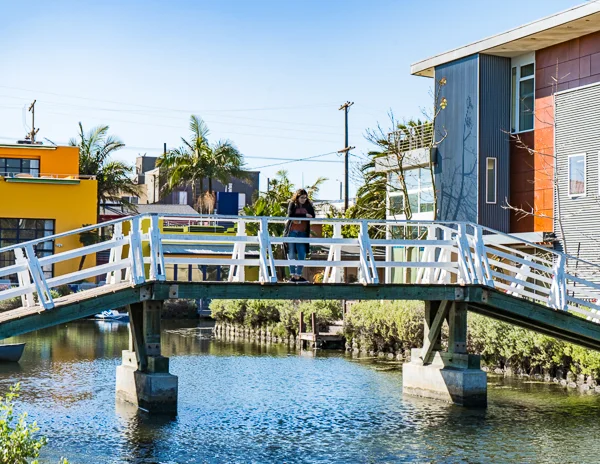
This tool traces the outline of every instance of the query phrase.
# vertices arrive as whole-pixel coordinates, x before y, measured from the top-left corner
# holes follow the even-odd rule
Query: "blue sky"
[[[38,139],[47,138],[61,144],[76,135],[79,120],[86,129],[102,123],[128,145],[117,157],[133,164],[137,154],[159,155],[165,142],[169,148],[179,146],[179,137],[188,135],[189,114],[198,114],[209,124],[212,140],[230,138],[245,156],[248,168],[261,168],[261,189],[278,169],[286,169],[295,185],[310,184],[320,175],[328,178],[319,197],[337,199],[343,172],[343,159],[334,153],[317,158],[320,162],[297,162],[265,167],[285,161],[269,158],[300,159],[335,152],[344,146],[344,121],[339,106],[347,100],[355,102],[349,114],[350,145],[356,146],[354,162],[371,148],[362,135],[379,122],[387,128],[387,113],[391,108],[398,119],[422,116],[422,108],[430,108],[432,80],[409,75],[411,63],[580,4],[571,0],[505,0],[501,1],[433,0],[280,0],[114,1],[26,1],[0,0],[0,143],[12,143],[29,131],[30,118],[24,109],[35,98]]]

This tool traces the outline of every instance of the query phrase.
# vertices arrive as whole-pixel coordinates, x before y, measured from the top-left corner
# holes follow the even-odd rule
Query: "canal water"
[[[600,417],[600,397],[566,392],[554,385],[519,382],[508,383],[499,378],[489,378],[489,407],[485,410],[473,410],[426,400],[402,397],[402,375],[399,364],[355,359],[341,353],[302,355],[281,346],[262,347],[252,344],[211,340],[197,322],[164,322],[162,340],[164,354],[170,357],[171,372],[179,377],[179,414],[175,417],[154,417],[115,401],[115,370],[128,343],[127,324],[84,320],[10,339],[27,342],[25,353],[18,366],[0,365],[0,392],[19,380],[22,390],[17,411],[27,411],[49,440],[40,461],[55,463],[63,455],[73,463],[347,463],[446,462],[467,463],[564,462],[583,463],[600,462],[596,433]]]

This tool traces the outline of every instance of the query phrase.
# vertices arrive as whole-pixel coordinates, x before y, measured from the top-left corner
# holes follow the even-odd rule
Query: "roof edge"
[[[517,27],[512,29],[451,50],[417,62],[411,65],[411,75],[424,75],[430,77],[430,69],[443,64],[511,42],[585,17],[600,12],[600,0],[594,0],[585,3]]]

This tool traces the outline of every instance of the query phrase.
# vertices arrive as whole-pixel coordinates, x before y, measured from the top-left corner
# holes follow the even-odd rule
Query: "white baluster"
[[[44,307],[45,310],[51,309],[55,306],[41,266],[30,243],[24,246],[31,275],[37,292],[40,305]]]
[[[32,284],[31,275],[29,269],[29,264],[27,259],[22,248],[17,248],[14,250],[15,258],[15,263],[19,265],[23,265],[27,266],[27,269],[23,271],[19,271],[17,275],[19,287],[29,286]],[[25,307],[31,307],[35,306],[35,300],[33,292],[21,296],[22,306]]]

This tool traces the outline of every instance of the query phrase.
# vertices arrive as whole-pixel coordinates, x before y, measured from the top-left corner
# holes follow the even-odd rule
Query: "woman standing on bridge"
[[[295,220],[292,218],[315,218],[315,212],[313,206],[308,198],[307,190],[302,189],[298,189],[292,197],[288,205],[288,220],[285,225],[284,237],[299,238],[305,238],[309,237],[310,229],[310,221]],[[309,248],[309,244],[295,243],[285,243],[288,259],[293,260],[305,260]],[[290,282],[306,282],[306,278],[302,277],[303,266],[299,265],[290,265]]]

